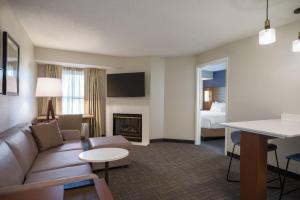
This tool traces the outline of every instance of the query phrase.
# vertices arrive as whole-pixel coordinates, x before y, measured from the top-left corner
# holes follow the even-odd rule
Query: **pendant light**
[[[293,45],[292,48],[293,52],[300,52],[300,31],[298,34],[298,39],[293,41]],[[298,8],[294,10],[294,12],[295,14],[299,14],[300,12],[300,8]]]
[[[276,30],[272,28],[271,29],[270,22],[268,15],[268,0],[267,1],[266,12],[265,29],[260,31],[259,34],[259,44],[262,45],[266,45],[271,44],[275,42],[276,42]]]
[[[293,52],[300,52],[300,31],[298,34],[298,39],[293,41],[293,47],[292,48]]]

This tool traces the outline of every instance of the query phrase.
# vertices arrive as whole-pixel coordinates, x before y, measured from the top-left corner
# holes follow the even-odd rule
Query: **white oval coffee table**
[[[129,151],[125,149],[119,148],[101,148],[97,149],[94,149],[86,151],[83,152],[79,154],[79,159],[86,162],[96,163],[100,162],[98,163],[104,162],[105,164],[105,179],[108,185],[109,183],[109,173],[108,175],[109,167],[109,162],[119,160],[128,156],[129,155]]]

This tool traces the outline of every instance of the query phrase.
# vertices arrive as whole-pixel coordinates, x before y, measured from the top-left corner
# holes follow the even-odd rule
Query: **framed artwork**
[[[2,70],[0,67],[0,81],[1,81],[0,85],[2,89],[2,91],[0,90],[1,93],[5,95],[18,95],[19,93],[19,57],[20,48],[16,41],[6,32],[3,32],[3,43]]]

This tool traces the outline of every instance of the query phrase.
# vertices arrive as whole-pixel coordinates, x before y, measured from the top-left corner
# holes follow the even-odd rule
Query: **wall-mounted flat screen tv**
[[[143,72],[140,72],[136,73],[132,73],[112,74],[107,74],[107,96],[110,97],[144,97],[145,95],[145,73]]]

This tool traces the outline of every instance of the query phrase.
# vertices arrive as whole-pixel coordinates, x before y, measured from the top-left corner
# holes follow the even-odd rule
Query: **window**
[[[84,112],[84,73],[83,69],[71,68],[63,68],[62,71],[62,94],[63,92],[62,99],[62,114],[83,114]]]

